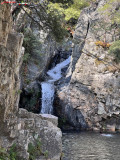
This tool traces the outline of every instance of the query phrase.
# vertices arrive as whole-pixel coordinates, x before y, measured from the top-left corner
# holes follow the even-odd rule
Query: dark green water
[[[92,133],[86,132],[82,132],[80,133],[64,133],[63,136],[63,150],[64,156],[62,160],[120,160],[120,134],[107,134],[103,135],[99,133]]]

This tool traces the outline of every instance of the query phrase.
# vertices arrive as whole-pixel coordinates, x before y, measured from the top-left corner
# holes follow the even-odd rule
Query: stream
[[[58,64],[53,68],[47,72],[48,77],[49,75],[49,80],[45,81],[47,82],[43,82],[41,83],[42,93],[42,105],[41,114],[53,114],[53,107],[54,93],[55,91],[54,82],[58,81],[62,76],[61,72],[61,68],[62,69],[67,66],[70,62],[71,56],[69,56],[69,58],[62,62]]]
[[[120,160],[120,134],[104,134],[89,132],[83,132],[79,133],[63,133],[63,156],[62,160]]]

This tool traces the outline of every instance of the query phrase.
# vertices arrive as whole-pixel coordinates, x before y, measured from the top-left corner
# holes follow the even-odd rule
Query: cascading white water
[[[54,93],[55,89],[54,88],[54,82],[58,80],[62,77],[61,73],[61,69],[68,65],[70,62],[71,56],[69,56],[69,58],[62,62],[58,64],[52,69],[47,72],[48,76],[49,74],[50,79],[48,81],[44,82],[41,83],[42,91],[42,105],[41,114],[52,114],[53,112],[53,107]]]
[[[50,114],[54,113],[53,112],[53,108],[52,105],[54,98],[53,100],[54,94],[54,84],[53,83],[45,82],[44,82],[40,85],[42,85],[42,105],[41,114],[47,114],[45,113]]]

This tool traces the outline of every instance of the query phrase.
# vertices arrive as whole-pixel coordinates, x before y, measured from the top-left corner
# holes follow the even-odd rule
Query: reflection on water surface
[[[120,135],[118,134],[104,134],[96,133],[82,132],[80,133],[64,133],[63,136],[63,150],[64,156],[62,160],[120,160]]]

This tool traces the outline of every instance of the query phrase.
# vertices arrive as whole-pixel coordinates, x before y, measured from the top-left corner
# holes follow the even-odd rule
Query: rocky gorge
[[[61,43],[55,41],[52,37],[49,29],[46,33],[36,25],[30,16],[26,15],[26,10],[21,10],[14,21],[12,17],[11,10],[13,11],[13,8],[8,4],[0,5],[0,88],[0,157],[2,154],[4,160],[13,160],[10,155],[14,156],[14,160],[42,160],[46,159],[51,160],[58,160],[62,159],[62,134],[61,129],[69,131],[80,131],[87,130],[101,132],[120,132],[120,63],[115,61],[115,56],[109,53],[109,48],[115,40],[120,40],[119,28],[113,25],[109,16],[101,13],[101,8],[106,4],[106,0],[97,0],[88,7],[83,9],[77,23],[74,34],[73,39],[67,38]],[[111,9],[116,11],[120,9],[120,2],[116,1]],[[36,21],[39,19],[34,12],[32,14]],[[67,142],[69,142],[64,140],[63,145]],[[46,83],[51,86],[46,87]],[[70,144],[72,139],[70,134]],[[72,160],[75,158],[70,158],[67,160]],[[21,33],[24,29],[24,35]],[[48,111],[49,107],[52,111]],[[53,87],[55,91],[52,92]],[[79,159],[76,155],[77,160]]]

